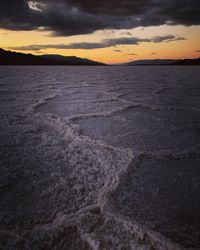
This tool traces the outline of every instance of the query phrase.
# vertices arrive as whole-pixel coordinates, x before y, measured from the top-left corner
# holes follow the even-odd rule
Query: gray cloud
[[[83,42],[79,43],[61,44],[51,45],[53,44],[43,45],[33,45],[17,47],[10,47],[8,48],[14,50],[35,51],[39,51],[43,49],[94,49],[98,49],[110,47],[120,45],[138,45],[143,42],[150,42],[157,43],[168,42],[177,41],[179,38],[172,35],[166,35],[162,36],[158,36],[151,38],[147,38],[127,37],[123,37],[111,39],[104,39],[100,42],[95,43]]]
[[[198,0],[143,0],[138,1],[134,0],[118,1],[120,0],[100,0],[102,1],[88,0],[34,0],[30,1],[26,0],[19,0],[15,1],[11,0],[0,0],[0,28],[3,28],[13,30],[34,30],[42,28],[42,29],[52,31],[54,35],[61,35],[65,36],[83,34],[88,34],[98,30],[109,29],[127,29],[141,26],[145,27],[165,24],[178,25],[200,25],[200,1]]]
[[[152,38],[152,42],[156,43],[165,42],[169,42],[176,41],[187,40],[183,37],[176,37],[173,35],[167,35],[165,36],[158,36],[153,39]]]
[[[128,53],[125,55],[132,56],[137,56],[137,54],[133,53]]]
[[[125,31],[126,32],[121,32],[121,35],[125,35],[132,36],[132,33],[128,31],[127,32]]]
[[[200,53],[200,50],[195,50],[197,51],[193,51],[199,53]]]
[[[188,40],[186,38],[182,37],[177,37],[173,39],[169,39],[168,41],[165,42],[177,41],[181,41]]]
[[[113,52],[122,52],[122,51],[118,49],[114,49],[116,50],[113,50]]]

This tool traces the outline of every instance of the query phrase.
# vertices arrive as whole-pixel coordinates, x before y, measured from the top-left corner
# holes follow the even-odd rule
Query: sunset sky
[[[20,0],[16,1],[10,0],[5,1],[0,0],[0,47],[4,49],[36,54],[59,54],[69,56],[73,55],[107,63],[115,63],[126,62],[131,60],[163,58],[172,58],[176,59],[181,58],[195,58],[200,57],[200,0],[171,0],[167,1],[161,0],[142,0],[138,1],[130,0],[119,1],[115,0],[106,1],[102,0],[64,0],[50,1],[44,0],[32,1]]]

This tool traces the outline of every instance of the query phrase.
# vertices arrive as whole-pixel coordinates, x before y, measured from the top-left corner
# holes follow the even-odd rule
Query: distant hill
[[[144,60],[140,60],[132,61],[124,64],[122,65],[129,66],[134,66],[151,65],[200,65],[200,58],[196,59],[186,59],[182,60],[166,59],[160,59]]]
[[[48,59],[56,61],[63,62],[70,65],[105,65],[105,64],[98,62],[83,58],[81,58],[73,56],[69,56],[53,55],[43,55],[39,57],[42,57],[40,58]]]
[[[175,60],[169,59],[154,59],[150,60],[138,60],[129,62],[124,64],[125,65],[129,66],[142,65],[166,65],[171,64],[176,62]]]
[[[175,65],[200,65],[200,58],[196,58],[198,59],[189,59],[179,60],[172,64]]]
[[[0,48],[0,65],[76,65],[95,66],[100,66],[107,65],[102,63],[86,59],[73,56],[50,55],[42,55],[38,56],[30,54],[21,53],[9,51]],[[127,63],[121,64],[124,66],[132,66],[153,65],[200,65],[200,58],[196,58],[198,59],[186,59],[182,60],[164,59],[141,60],[132,61]]]
[[[46,55],[38,56],[30,54],[19,53],[10,51],[4,50],[0,48],[0,65],[75,65],[98,66],[105,65],[105,64],[87,59],[72,56],[66,57],[68,56],[52,55]]]

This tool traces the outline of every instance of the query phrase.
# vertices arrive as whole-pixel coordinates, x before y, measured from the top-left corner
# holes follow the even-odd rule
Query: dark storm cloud
[[[163,36],[158,36],[151,38],[145,38],[129,37],[125,37],[109,39],[104,39],[100,42],[94,43],[83,42],[77,43],[63,44],[51,45],[53,44],[41,45],[32,45],[17,47],[10,47],[8,48],[14,50],[35,51],[39,51],[43,49],[93,49],[97,49],[110,47],[120,45],[138,45],[143,42],[148,42],[157,43],[168,42],[177,41],[179,38],[172,35],[167,35]]]
[[[56,35],[69,35],[86,34],[91,33],[97,30],[108,29],[126,29],[141,26],[152,26],[165,24],[200,25],[200,1],[198,0],[143,0],[128,0],[124,1],[110,0],[59,0],[55,1],[51,0],[37,0],[33,1],[23,0],[19,0],[15,1],[11,0],[0,0],[0,27],[13,30],[33,30],[41,28],[52,31]]]
[[[5,0],[0,0],[0,28],[3,28],[13,30],[31,30],[36,29],[40,26],[42,25],[43,20],[42,16],[37,13],[34,13],[29,9],[27,1],[23,0],[13,1],[14,0],[9,0],[3,1]]]

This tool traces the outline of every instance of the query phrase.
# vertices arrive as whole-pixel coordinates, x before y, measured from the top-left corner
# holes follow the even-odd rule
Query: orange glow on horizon
[[[126,62],[134,60],[147,59],[168,58],[173,59],[196,58],[200,57],[200,53],[194,51],[200,50],[200,36],[198,36],[200,30],[200,26],[193,26],[189,27],[179,26],[171,26],[163,25],[156,27],[150,27],[142,29],[140,28],[129,30],[131,37],[147,38],[169,34],[175,35],[179,37],[183,37],[187,40],[182,40],[178,41],[157,43],[149,42],[144,42],[138,45],[119,45],[106,48],[96,49],[90,49],[86,50],[82,49],[43,49],[39,52],[33,51],[25,51],[15,50],[24,53],[30,53],[38,55],[43,54],[58,54],[68,56],[76,56],[106,63],[111,64]],[[65,44],[86,42],[90,43],[95,42],[100,42],[104,39],[108,39],[120,37],[124,37],[124,30],[116,30],[114,33],[105,31],[99,31],[89,35],[83,35],[67,37],[52,37],[50,32],[38,31],[11,31],[0,29],[0,47],[9,50],[10,47],[16,47],[32,45],[59,44]]]

